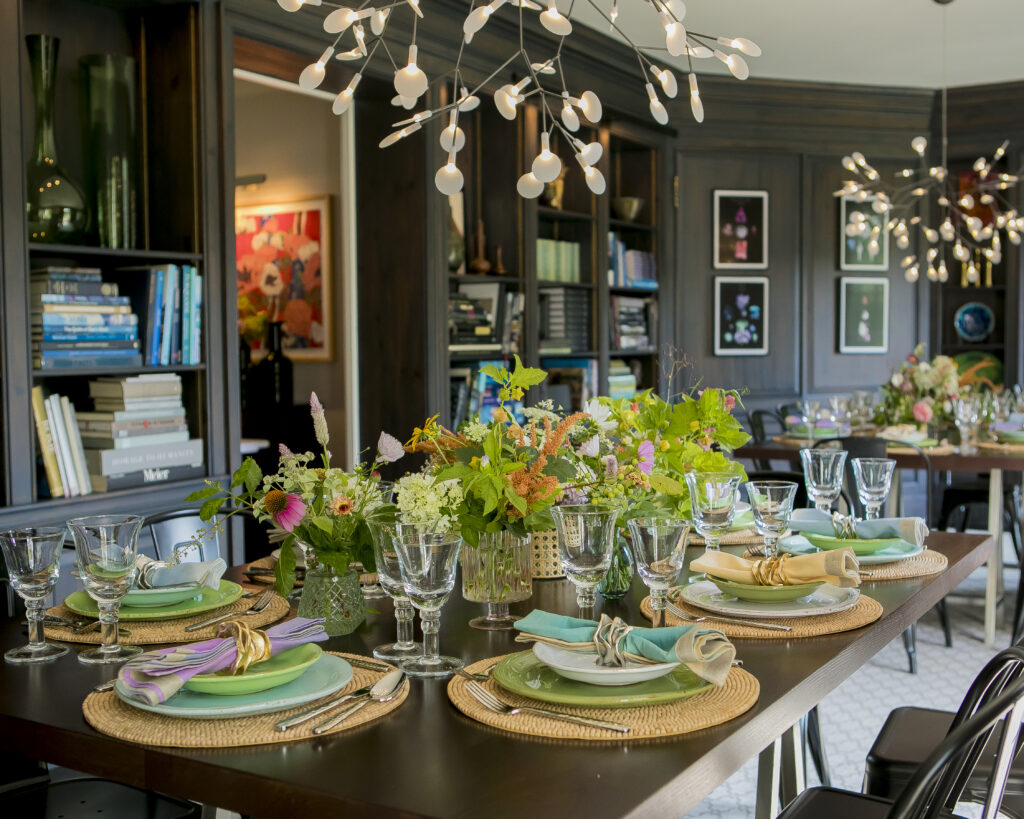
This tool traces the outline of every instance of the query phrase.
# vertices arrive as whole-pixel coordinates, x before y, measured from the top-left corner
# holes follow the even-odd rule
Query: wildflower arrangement
[[[296,562],[292,544],[300,542],[312,562],[329,567],[339,574],[346,572],[351,562],[357,561],[370,571],[374,568],[372,541],[365,519],[384,505],[387,499],[375,474],[381,464],[396,461],[404,455],[403,444],[385,432],[380,435],[374,460],[347,472],[331,465],[328,429],[323,408],[316,394],[312,392],[310,406],[316,439],[322,448],[319,456],[310,452],[295,454],[281,444],[278,471],[265,477],[253,458],[246,458],[234,474],[229,487],[208,480],[208,486],[188,496],[186,501],[201,502],[200,517],[207,522],[213,519],[226,502],[230,501],[234,512],[249,509],[259,521],[273,524],[270,539],[280,541],[282,546],[276,568],[277,589],[285,595],[294,587]]]
[[[433,531],[447,533],[460,529],[458,515],[459,508],[463,501],[462,485],[456,480],[441,480],[428,472],[419,472],[404,476],[397,481],[395,488],[395,518],[405,524],[430,526]]]
[[[882,403],[875,419],[876,423],[914,423],[927,424],[935,418],[952,421],[952,402],[960,393],[961,381],[956,362],[948,356],[938,355],[930,361],[924,360],[925,345],[919,344],[882,387]]]

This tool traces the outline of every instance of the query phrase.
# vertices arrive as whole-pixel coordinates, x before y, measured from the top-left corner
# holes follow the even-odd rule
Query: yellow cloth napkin
[[[851,548],[845,548],[804,555],[784,555],[772,576],[782,581],[781,585],[795,585],[814,582],[827,582],[842,587],[852,587],[860,585],[859,563]],[[762,573],[758,570],[765,568],[764,559],[750,560],[725,552],[711,550],[689,564],[691,571],[709,574],[722,579],[744,584],[769,585],[758,582],[755,575]]]

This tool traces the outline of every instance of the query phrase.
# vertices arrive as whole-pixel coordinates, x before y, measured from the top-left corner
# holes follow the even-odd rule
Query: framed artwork
[[[714,219],[713,236],[713,266],[717,269],[766,269],[768,265],[768,192],[747,190],[715,190],[713,206]]]
[[[769,278],[761,276],[715,276],[714,317],[714,354],[720,356],[755,356],[768,355]]]
[[[874,197],[863,200],[850,196],[841,196],[840,201],[840,269],[846,271],[889,271],[889,241],[888,218],[873,209]]]
[[[236,269],[239,331],[257,357],[265,352],[267,322],[283,321],[283,343],[286,356],[298,360],[332,361],[331,270],[330,216],[329,197],[294,202],[239,206],[235,214]]]
[[[840,277],[839,323],[839,353],[880,354],[888,352],[889,307],[889,282],[888,278],[864,277]]]

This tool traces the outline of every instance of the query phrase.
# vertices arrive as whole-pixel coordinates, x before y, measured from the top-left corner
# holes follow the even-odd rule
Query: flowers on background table
[[[921,518],[916,517],[894,518],[881,518],[873,520],[859,520],[838,516],[838,520],[848,523],[848,528],[841,523],[837,525],[837,516],[815,509],[799,509],[793,511],[790,520],[790,528],[801,533],[844,539],[860,539],[873,540],[890,538],[903,540],[918,546],[922,545],[929,532],[926,522]]]
[[[882,403],[876,414],[875,422],[880,425],[891,423],[930,423],[933,418],[952,421],[952,402],[960,393],[960,376],[955,360],[942,354],[929,361],[923,360],[925,345],[919,344],[882,387]]]
[[[725,552],[708,552],[691,562],[691,570],[703,572],[711,576],[747,585],[797,585],[822,582],[841,587],[854,587],[860,584],[858,560],[851,549],[839,549],[807,555],[785,556],[774,559],[758,559],[752,560]]]

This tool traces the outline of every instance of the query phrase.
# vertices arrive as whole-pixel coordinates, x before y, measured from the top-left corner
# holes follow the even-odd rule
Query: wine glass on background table
[[[368,600],[377,599],[381,599],[389,596],[380,579],[380,571],[378,567],[378,582],[366,583],[362,585],[361,590],[364,598]],[[380,493],[382,503],[387,504],[391,504],[395,486],[394,482],[381,480],[383,481],[377,481],[374,488]]]
[[[652,623],[655,628],[665,626],[665,615],[668,591],[676,582],[683,565],[685,548],[690,523],[686,520],[666,518],[639,518],[628,521],[632,551],[641,579],[651,592]]]
[[[840,498],[842,488],[845,462],[847,457],[847,451],[824,448],[813,448],[800,451],[808,497],[819,511],[830,513],[832,505]]]
[[[979,418],[979,409],[976,397],[967,395],[953,400],[953,407],[954,421],[960,436],[959,453],[964,454],[972,454],[976,452],[976,448],[973,443],[974,430]]]
[[[461,536],[450,533],[412,533],[398,532],[393,539],[405,591],[414,606],[419,610],[424,640],[423,655],[401,661],[400,666],[409,676],[426,677],[446,676],[462,668],[465,662],[459,658],[440,655],[439,636],[441,609],[453,591],[459,554],[462,544]]]
[[[722,537],[729,533],[733,523],[739,498],[738,492],[741,476],[725,473],[690,472],[685,475],[689,490],[693,525],[698,534],[705,540],[706,551],[719,550]]]
[[[59,576],[59,566],[65,535],[64,528],[24,528],[0,533],[0,544],[12,588],[25,602],[29,633],[29,645],[6,651],[4,657],[10,663],[30,663],[51,661],[69,652],[69,648],[46,643],[44,633],[45,601],[55,586]]]
[[[797,408],[808,440],[813,440],[819,415],[820,407],[820,403],[816,401],[802,400],[797,402]]]
[[[584,504],[552,507],[552,512],[557,530],[559,554],[562,566],[567,576],[576,588],[580,616],[587,619],[593,618],[593,610],[596,603],[596,589],[610,567],[613,546],[617,532],[617,510],[594,505]]]
[[[414,641],[413,621],[415,614],[413,605],[405,591],[397,552],[393,540],[397,532],[396,523],[370,518],[367,522],[372,536],[377,573],[382,587],[388,596],[393,599],[397,626],[396,642],[376,646],[372,652],[376,658],[390,662],[396,662],[406,659],[421,656],[423,652],[423,643]]]
[[[859,499],[865,508],[865,519],[870,520],[879,519],[881,508],[890,492],[893,474],[896,464],[896,460],[875,458],[856,458],[851,461]]]
[[[136,564],[138,535],[143,522],[141,516],[101,515],[80,517],[69,520],[67,524],[75,543],[78,567],[87,594],[96,602],[99,612],[101,635],[101,647],[78,654],[78,659],[83,662],[104,664],[122,662],[141,652],[140,648],[119,645],[118,635],[118,617],[121,600],[134,584],[138,572]]]
[[[764,540],[764,552],[766,558],[775,557],[777,542],[788,527],[798,486],[796,483],[780,481],[758,481],[746,483],[746,492],[754,515],[755,527]]]

